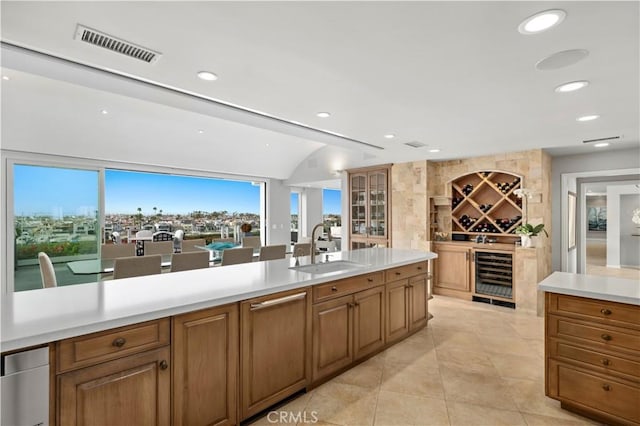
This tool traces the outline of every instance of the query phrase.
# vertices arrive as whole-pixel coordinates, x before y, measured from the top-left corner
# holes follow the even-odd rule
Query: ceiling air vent
[[[622,139],[622,135],[618,136],[614,136],[601,138],[587,140],[583,140],[583,143],[595,143],[599,142],[616,141]]]
[[[426,144],[416,141],[411,141],[413,142],[409,142],[403,143],[406,145],[415,148],[419,148],[427,146]]]
[[[160,58],[161,54],[152,50],[109,35],[104,33],[78,24],[75,35],[76,40],[84,42],[110,50],[154,65]]]

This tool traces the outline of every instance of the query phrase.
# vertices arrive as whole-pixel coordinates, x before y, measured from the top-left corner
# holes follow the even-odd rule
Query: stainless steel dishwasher
[[[2,356],[1,361],[1,391],[0,426],[44,426],[49,424],[49,349],[45,347]]]

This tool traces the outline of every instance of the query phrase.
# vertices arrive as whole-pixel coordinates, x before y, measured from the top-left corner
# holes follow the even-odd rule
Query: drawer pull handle
[[[608,366],[610,365],[610,360],[605,358],[606,359],[602,359],[601,362],[603,365]]]
[[[604,315],[611,315],[612,311],[608,309],[604,308],[599,311]]]
[[[612,340],[612,337],[610,335],[606,334],[602,334],[601,337],[603,340],[608,341]]]
[[[266,308],[273,306],[290,302],[303,299],[306,297],[306,292],[299,293],[275,299],[268,300],[258,303],[252,303],[250,306],[250,310],[253,311]]]
[[[120,348],[124,346],[126,342],[126,339],[121,337],[117,338],[112,342],[113,347],[114,346]]]
[[[337,292],[338,290],[336,286],[332,286],[331,289],[332,292]]]
[[[418,270],[422,270],[423,269],[422,266],[418,266],[417,268]]]
[[[395,275],[397,276],[401,275],[401,272],[397,272],[396,270]]]
[[[604,384],[603,386],[602,384],[602,389],[606,391],[610,391],[611,389],[610,385],[608,384]]]
[[[160,369],[165,370],[168,368],[168,362],[166,360],[162,360],[159,365]]]
[[[375,280],[372,278],[367,278],[368,283],[369,282],[373,282]]]

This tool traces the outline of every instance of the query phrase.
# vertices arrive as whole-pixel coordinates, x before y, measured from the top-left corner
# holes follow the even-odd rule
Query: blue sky
[[[105,170],[105,214],[136,214],[139,206],[145,215],[154,214],[153,208],[162,209],[164,214],[183,214],[198,210],[208,212],[226,210],[230,212],[251,213],[260,213],[260,187],[245,181],[236,181],[153,173],[146,173],[115,170]],[[98,171],[93,171],[46,167],[15,165],[14,170],[14,208],[16,215],[53,214],[76,215],[93,213],[97,208]],[[323,214],[332,213],[340,214],[340,190],[325,190],[323,192]]]
[[[323,214],[341,214],[341,191],[332,189],[323,189]],[[299,193],[291,193],[290,201],[292,214],[298,214]]]

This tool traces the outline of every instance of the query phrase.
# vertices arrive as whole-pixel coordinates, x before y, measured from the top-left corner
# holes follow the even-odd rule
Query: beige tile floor
[[[559,403],[544,396],[544,366],[543,319],[506,308],[436,296],[428,305],[434,316],[427,328],[315,389],[278,408],[274,412],[255,421],[259,425],[296,423],[296,417],[302,420],[296,424],[340,425],[592,425],[596,423],[561,409]],[[282,412],[286,421],[277,421]]]

